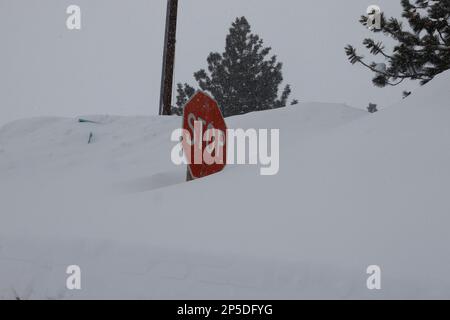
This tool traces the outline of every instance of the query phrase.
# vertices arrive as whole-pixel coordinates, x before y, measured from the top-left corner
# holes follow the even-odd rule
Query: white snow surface
[[[439,77],[397,105],[372,115],[341,104],[307,103],[284,109],[255,113],[227,119],[229,128],[279,128],[281,140],[280,171],[276,176],[260,176],[258,166],[228,166],[223,172],[207,178],[185,183],[185,166],[177,167],[171,163],[170,152],[175,143],[170,141],[170,133],[181,124],[181,118],[93,116],[80,117],[100,123],[79,123],[77,118],[39,118],[16,121],[0,128],[0,299],[91,299],[95,298],[156,299],[163,298],[250,299],[313,299],[450,298],[449,224],[450,220],[450,108],[449,73]],[[366,267],[378,264],[382,270],[382,291],[369,291],[366,286]],[[66,287],[68,265],[80,265],[82,272],[82,290],[69,292]],[[87,143],[91,131],[94,137],[91,144]]]

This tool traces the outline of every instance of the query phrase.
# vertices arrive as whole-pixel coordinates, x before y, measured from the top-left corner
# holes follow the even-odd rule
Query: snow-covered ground
[[[260,176],[257,166],[228,166],[223,173],[189,183],[184,182],[186,168],[173,165],[170,160],[172,130],[180,126],[181,118],[90,116],[82,117],[99,123],[79,123],[76,118],[37,118],[13,122],[0,129],[0,298],[36,299],[121,298],[450,298],[450,249],[450,198],[450,136],[449,75],[447,72],[393,107],[373,115],[341,104],[305,103],[285,109],[257,113],[226,119],[230,128],[279,128],[281,138],[280,173],[275,176]],[[382,270],[382,291],[369,291],[366,286],[366,267],[378,264]],[[66,267],[78,264],[82,270],[82,291],[66,290]],[[91,132],[93,136],[92,144],[87,143]]]

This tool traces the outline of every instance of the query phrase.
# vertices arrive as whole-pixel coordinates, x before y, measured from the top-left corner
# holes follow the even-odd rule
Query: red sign
[[[184,131],[183,136],[183,149],[187,160],[190,173],[193,178],[200,178],[222,171],[226,164],[226,135],[227,127],[217,102],[205,93],[198,91],[186,105],[184,109],[183,126]]]

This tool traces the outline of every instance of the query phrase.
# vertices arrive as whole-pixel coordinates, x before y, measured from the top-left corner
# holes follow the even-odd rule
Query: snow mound
[[[0,298],[173,298],[450,298],[450,281],[445,279],[450,267],[449,232],[450,150],[447,145],[450,137],[449,74],[444,74],[397,105],[372,115],[340,104],[305,103],[295,107],[246,115],[227,119],[229,128],[279,128],[281,137],[280,174],[270,177],[259,176],[257,168],[246,166],[229,166],[223,173],[189,183],[184,183],[185,168],[172,165],[170,161],[170,132],[181,124],[180,118],[136,117],[82,117],[99,123],[80,123],[75,119],[34,119],[15,122],[0,129],[0,192],[2,199],[0,234]],[[69,292],[65,287],[65,268],[72,264],[80,265],[83,271],[83,289]],[[382,291],[369,291],[366,287],[366,268],[374,264],[382,267]],[[91,132],[94,140],[87,144]]]

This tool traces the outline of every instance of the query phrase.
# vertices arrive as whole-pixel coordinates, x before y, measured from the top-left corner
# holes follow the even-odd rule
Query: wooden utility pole
[[[171,115],[173,82],[175,58],[176,36],[177,20],[178,4],[178,0],[167,0],[167,7],[166,22],[164,46],[163,61],[161,83],[160,104],[159,115]]]

